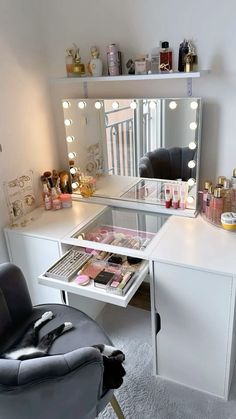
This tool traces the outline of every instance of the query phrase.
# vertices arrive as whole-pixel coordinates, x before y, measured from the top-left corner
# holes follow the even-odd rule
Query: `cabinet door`
[[[161,315],[161,329],[157,336],[157,362],[158,374],[164,377],[186,385],[195,388],[223,397],[227,397],[228,387],[228,368],[231,337],[231,330],[232,304],[231,299],[233,278],[226,276],[157,262],[154,267],[155,277],[155,301],[156,309]]]
[[[7,231],[6,235],[10,254],[11,262],[17,265],[23,272],[25,276],[29,290],[33,305],[48,303],[62,303],[60,291],[38,284],[38,276],[59,257],[59,244],[55,241],[19,234],[13,231]]]

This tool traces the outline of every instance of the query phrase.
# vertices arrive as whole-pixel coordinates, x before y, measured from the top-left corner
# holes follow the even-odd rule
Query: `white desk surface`
[[[101,212],[106,206],[73,201],[71,208],[66,208],[54,211],[53,210],[47,211],[41,206],[28,215],[28,217],[33,219],[24,227],[7,228],[10,230],[24,234],[47,239],[56,240],[62,239],[65,235],[83,222],[83,223],[88,219],[95,216]]]
[[[236,233],[227,231],[222,228],[217,227],[210,224],[199,215],[196,219],[173,216],[168,219],[165,225],[165,231],[160,240],[157,247],[152,253],[151,258],[160,262],[163,262],[210,271],[218,272],[223,274],[236,276]]]

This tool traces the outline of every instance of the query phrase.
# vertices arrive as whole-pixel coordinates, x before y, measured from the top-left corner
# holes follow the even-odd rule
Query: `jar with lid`
[[[108,75],[111,76],[117,76],[122,74],[122,70],[121,53],[118,49],[118,46],[115,44],[110,44],[107,48],[107,55]]]
[[[161,48],[159,56],[160,56],[160,71],[163,72],[167,72],[172,71],[172,51],[169,47],[169,42],[165,41],[161,43]]]

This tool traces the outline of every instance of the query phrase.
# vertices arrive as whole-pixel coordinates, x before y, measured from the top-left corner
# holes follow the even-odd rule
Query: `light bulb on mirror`
[[[64,122],[65,126],[69,126],[73,124],[71,123],[74,122],[70,119],[65,119]]]
[[[84,109],[86,107],[86,103],[83,101],[79,101],[78,104],[78,108],[80,109]]]
[[[196,130],[197,128],[197,123],[195,122],[191,122],[189,126],[191,130]]]
[[[196,142],[193,141],[189,143],[189,149],[193,150],[196,149],[197,145]]]
[[[102,105],[100,101],[96,101],[94,105],[96,109],[101,109]]]
[[[74,190],[79,188],[79,183],[77,182],[73,182],[72,185],[72,189],[74,189]]]
[[[190,168],[194,168],[196,166],[196,162],[193,160],[192,160],[188,162],[188,167]]]
[[[196,110],[198,107],[198,103],[196,101],[192,101],[190,105],[191,109]]]
[[[76,157],[76,152],[69,152],[68,154],[68,158],[71,159],[72,159]]]
[[[119,109],[119,103],[116,101],[112,103],[112,108],[115,110]]]
[[[137,107],[137,103],[134,101],[133,100],[130,104],[130,108],[132,109],[136,109]]]
[[[187,182],[189,187],[190,187],[194,186],[195,182],[195,179],[193,178],[189,178]]]
[[[75,137],[73,136],[68,136],[67,135],[66,140],[68,143],[72,143],[75,139]]]
[[[72,175],[76,174],[77,170],[77,168],[76,167],[72,167],[70,168],[70,172]]]
[[[187,202],[190,204],[192,204],[194,201],[194,197],[192,196],[188,196],[187,198]]]
[[[169,108],[172,110],[175,110],[177,107],[177,103],[175,101],[171,101],[169,104]]]
[[[149,104],[150,109],[155,109],[156,105],[156,102],[154,101],[150,101]]]
[[[64,109],[68,109],[71,105],[72,104],[68,101],[64,101],[63,100],[62,105]]]

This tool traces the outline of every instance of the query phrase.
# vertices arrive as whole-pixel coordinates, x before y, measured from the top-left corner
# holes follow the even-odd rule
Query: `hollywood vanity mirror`
[[[118,206],[127,206],[131,208],[142,208],[145,201],[145,208],[151,211],[165,211],[164,189],[166,184],[170,184],[172,188],[181,183],[185,191],[185,205],[190,215],[195,215],[197,204],[197,191],[199,168],[201,124],[201,98],[189,98],[121,99],[66,99],[62,100],[68,156],[72,178],[72,185],[74,196],[80,199],[81,197],[76,175],[79,171],[87,175],[96,177],[96,184],[95,191],[91,199],[100,202],[105,199]]]

